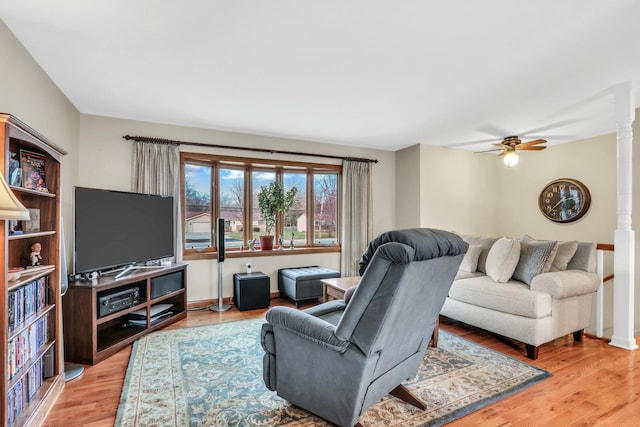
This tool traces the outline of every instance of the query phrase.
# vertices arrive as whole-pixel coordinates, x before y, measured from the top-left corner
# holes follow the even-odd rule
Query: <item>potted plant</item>
[[[295,200],[298,191],[296,187],[292,187],[289,191],[285,192],[283,186],[279,182],[273,181],[267,186],[262,186],[258,194],[258,204],[262,217],[265,222],[265,235],[260,236],[260,246],[261,250],[272,250],[275,236],[273,233],[278,214],[286,211],[291,208]]]

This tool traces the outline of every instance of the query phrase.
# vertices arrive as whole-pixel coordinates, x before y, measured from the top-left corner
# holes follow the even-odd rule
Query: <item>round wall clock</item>
[[[561,178],[548,183],[540,193],[538,203],[542,214],[550,220],[555,222],[566,223],[576,221],[586,214],[590,206],[591,198],[588,188],[578,180],[566,178]]]

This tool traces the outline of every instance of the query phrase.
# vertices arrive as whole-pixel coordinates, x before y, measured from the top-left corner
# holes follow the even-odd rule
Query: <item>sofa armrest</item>
[[[543,273],[535,276],[531,282],[530,287],[533,290],[549,293],[554,299],[562,299],[575,296],[590,294],[596,292],[599,286],[599,280],[597,274],[578,270],[566,270],[562,271]]]
[[[300,337],[314,342],[322,346],[338,352],[342,352],[346,351],[350,343],[347,341],[339,339],[335,334],[335,326],[310,314],[289,307],[279,306],[269,310],[266,315],[266,320],[275,328],[281,327],[290,331]]]

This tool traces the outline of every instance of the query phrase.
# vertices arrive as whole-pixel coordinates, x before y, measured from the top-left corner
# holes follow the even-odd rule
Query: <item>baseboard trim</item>
[[[208,307],[214,304],[218,304],[218,299],[217,298],[213,299],[202,300],[188,301],[187,304],[187,310],[194,310],[203,309]],[[223,304],[233,304],[233,297],[223,297]],[[281,296],[279,291],[270,292],[270,299],[278,298]]]

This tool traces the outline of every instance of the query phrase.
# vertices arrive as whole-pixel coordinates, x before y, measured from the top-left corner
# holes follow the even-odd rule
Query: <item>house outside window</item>
[[[182,205],[184,222],[183,241],[183,256],[188,259],[212,256],[216,253],[216,218],[224,218],[225,251],[229,255],[249,251],[249,241],[265,234],[265,225],[258,207],[257,198],[260,188],[275,180],[282,183],[286,191],[295,186],[298,190],[294,206],[278,218],[275,233],[277,250],[279,237],[283,239],[283,246],[289,249],[292,238],[296,251],[314,251],[339,250],[339,196],[341,169],[339,165],[314,164],[285,161],[271,161],[259,159],[227,157],[190,153],[181,153],[182,183]],[[255,247],[259,250],[259,242]]]

